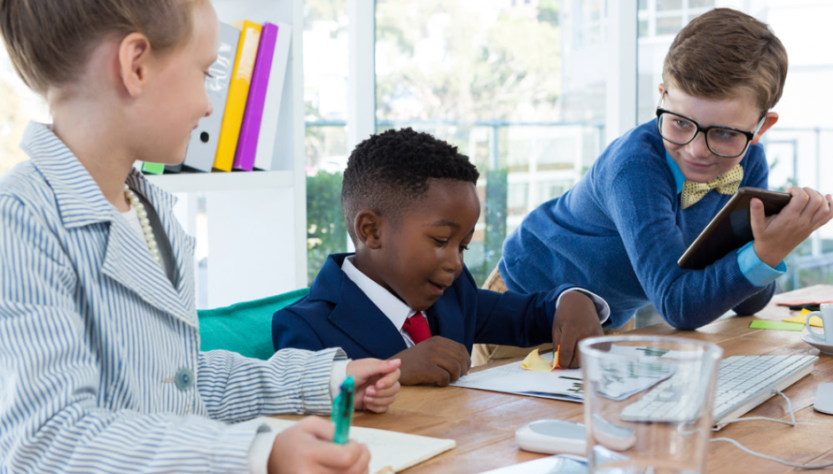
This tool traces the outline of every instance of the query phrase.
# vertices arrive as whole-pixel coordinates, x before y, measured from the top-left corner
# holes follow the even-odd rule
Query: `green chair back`
[[[262,299],[239,303],[227,307],[198,311],[200,336],[201,337],[200,350],[205,351],[220,349],[236,352],[244,356],[265,360],[270,358],[275,353],[271,335],[271,324],[273,313],[291,304],[305,296],[309,293],[309,289],[305,288]]]

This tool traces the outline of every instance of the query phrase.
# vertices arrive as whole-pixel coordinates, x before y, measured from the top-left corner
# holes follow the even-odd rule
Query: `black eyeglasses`
[[[697,122],[690,118],[667,110],[662,107],[665,93],[662,95],[656,111],[658,132],[663,139],[677,145],[685,145],[694,140],[698,133],[703,132],[708,150],[718,156],[728,158],[735,158],[742,155],[746,150],[750,141],[754,138],[765,122],[766,116],[761,119],[755,130],[751,132],[723,126],[702,127]]]

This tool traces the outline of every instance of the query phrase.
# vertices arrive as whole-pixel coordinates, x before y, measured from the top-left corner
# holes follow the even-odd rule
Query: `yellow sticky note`
[[[804,308],[799,315],[794,316],[790,318],[785,319],[781,320],[785,322],[790,322],[804,324],[806,320],[807,315],[812,312]],[[813,316],[810,320],[810,326],[822,328],[823,326],[823,322],[821,318],[817,316]]]
[[[521,367],[525,370],[540,372],[551,372],[558,366],[558,351],[555,352],[552,361],[545,359],[541,357],[537,348],[528,354],[528,355],[522,362]]]

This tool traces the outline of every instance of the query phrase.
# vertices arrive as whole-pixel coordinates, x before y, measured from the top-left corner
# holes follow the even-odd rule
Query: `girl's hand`
[[[277,435],[268,460],[267,469],[269,474],[319,473],[324,474],[362,474],[368,471],[370,453],[366,446],[352,441],[345,445],[335,444],[333,438],[335,429],[333,424],[320,418],[309,417]]]
[[[356,410],[366,410],[378,413],[384,413],[394,401],[400,387],[399,379],[400,373],[399,367],[402,362],[398,359],[391,360],[367,359],[352,360],[347,366],[346,373],[354,378],[356,390],[354,401]]]

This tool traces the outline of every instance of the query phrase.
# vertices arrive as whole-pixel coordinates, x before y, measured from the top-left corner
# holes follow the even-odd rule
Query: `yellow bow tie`
[[[743,169],[740,164],[736,166],[723,175],[704,183],[697,182],[686,180],[683,185],[683,189],[681,195],[682,209],[685,209],[695,204],[701,199],[710,191],[716,189],[720,194],[731,195],[736,192],[743,177]]]

